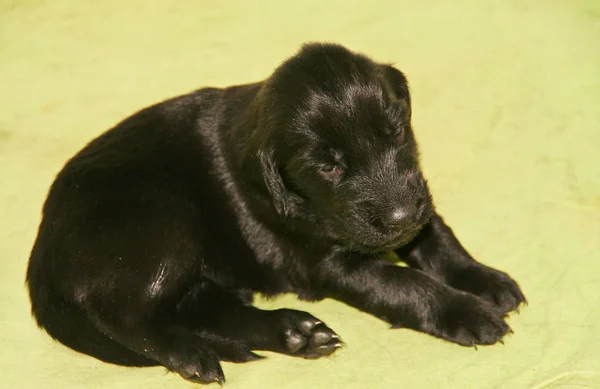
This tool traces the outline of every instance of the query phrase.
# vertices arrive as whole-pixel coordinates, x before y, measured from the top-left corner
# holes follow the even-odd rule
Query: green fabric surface
[[[330,358],[313,362],[265,352],[267,359],[247,364],[223,364],[229,388],[600,388],[600,0],[485,0],[293,1],[230,1],[4,0],[0,2],[0,372],[0,388],[188,388],[196,386],[161,368],[125,368],[102,363],[63,347],[37,329],[31,317],[23,278],[47,189],[63,163],[93,137],[141,107],[202,86],[222,86],[261,80],[306,40],[336,41],[381,61],[393,62],[409,76],[414,100],[414,127],[420,144],[424,168],[440,210],[466,247],[482,262],[508,272],[521,284],[530,304],[508,320],[515,332],[503,345],[468,349],[408,330],[390,330],[385,323],[336,301],[306,303],[289,296],[258,303],[265,308],[289,307],[306,310],[325,321],[342,336],[348,345]]]

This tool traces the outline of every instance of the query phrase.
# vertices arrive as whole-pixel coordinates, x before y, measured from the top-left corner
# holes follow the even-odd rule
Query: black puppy
[[[526,299],[510,276],[476,262],[464,249],[434,209],[425,179],[420,171],[416,143],[411,127],[411,103],[406,79],[400,71],[334,44],[310,44],[284,63],[265,82],[222,89],[208,88],[169,100],[140,111],[90,143],[67,163],[49,190],[38,235],[31,254],[27,276],[33,315],[48,334],[71,348],[108,362],[136,366],[162,365],[188,379],[205,383],[225,380],[218,360],[244,362],[261,358],[250,350],[267,350],[311,359],[331,354],[342,344],[337,334],[309,313],[285,309],[265,312],[250,305],[254,291],[269,296],[291,292],[308,301],[332,297],[388,321],[394,326],[418,330],[465,346],[497,343],[510,330],[503,318]],[[410,267],[399,267],[384,259],[385,254],[395,251]]]

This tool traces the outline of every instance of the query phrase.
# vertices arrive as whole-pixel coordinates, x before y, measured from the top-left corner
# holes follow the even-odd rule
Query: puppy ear
[[[266,150],[260,150],[258,154],[264,182],[271,196],[276,211],[281,215],[286,217],[290,214],[291,206],[289,195],[278,167],[275,161],[274,152],[271,148]]]
[[[382,68],[383,73],[383,77],[385,81],[386,86],[395,98],[405,100],[410,107],[411,101],[410,94],[407,80],[404,74],[400,71],[390,65],[383,65]]]

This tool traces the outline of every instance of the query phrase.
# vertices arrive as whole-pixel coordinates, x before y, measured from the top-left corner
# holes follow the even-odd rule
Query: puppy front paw
[[[477,297],[466,293],[457,292],[440,306],[438,310],[432,313],[432,328],[429,332],[433,335],[464,346],[489,345],[500,342],[507,333],[512,331],[505,321],[505,312]]]
[[[452,276],[448,281],[449,285],[456,289],[471,293],[484,299],[495,305],[501,310],[506,313],[514,310],[518,310],[520,305],[527,302],[525,297],[517,283],[507,274],[480,264],[474,264],[463,268],[455,270]]]

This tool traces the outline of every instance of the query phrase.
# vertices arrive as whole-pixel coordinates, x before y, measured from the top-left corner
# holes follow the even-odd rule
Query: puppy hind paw
[[[289,317],[286,319],[287,325],[283,333],[285,347],[288,354],[302,357],[312,359],[330,355],[343,345],[343,343],[338,335],[321,321],[304,312],[288,310]]]
[[[211,350],[206,349],[204,350],[199,350],[192,356],[186,357],[180,356],[178,362],[173,363],[173,366],[167,367],[172,371],[176,372],[183,378],[189,381],[202,384],[219,383],[221,386],[225,381],[225,377],[219,361],[217,357]]]

